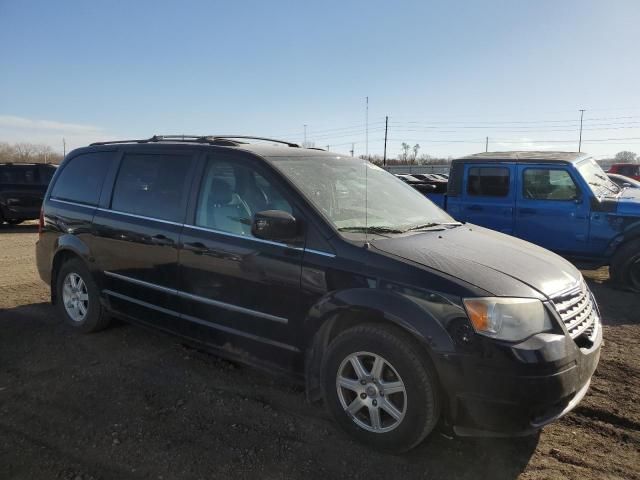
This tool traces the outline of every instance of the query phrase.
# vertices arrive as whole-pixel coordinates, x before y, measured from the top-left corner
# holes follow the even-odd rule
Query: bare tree
[[[634,163],[638,158],[637,154],[633,152],[629,151],[620,151],[622,152],[618,152],[615,156],[614,159],[616,163]]]
[[[56,152],[48,145],[24,143],[11,144],[0,142],[0,162],[48,163],[59,164],[62,159],[62,155]]]
[[[405,142],[402,142],[401,147],[402,152],[399,156],[399,160],[400,160],[406,163],[409,157],[410,145]]]
[[[420,147],[420,145],[419,144],[415,144],[412,148],[412,150],[413,154],[411,159],[411,163],[416,163],[417,158]]]

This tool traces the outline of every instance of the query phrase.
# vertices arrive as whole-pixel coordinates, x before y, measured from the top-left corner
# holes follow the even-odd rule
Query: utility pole
[[[354,143],[352,143],[352,147],[350,151],[352,158],[354,155]]]
[[[582,109],[578,111],[582,112],[581,113],[580,120],[580,127],[579,142],[579,146],[578,151],[580,154],[581,150],[582,130],[583,128],[583,115],[585,111],[586,110]]]
[[[485,148],[485,152],[488,152],[488,135],[486,138]]]
[[[330,145],[326,145],[326,150],[329,151],[330,151]]]
[[[66,157],[66,142],[64,136],[62,140],[63,144],[63,158]]]
[[[307,144],[307,124],[304,124],[303,126],[304,130],[304,134],[303,147],[306,148]]]
[[[368,114],[369,108],[368,95],[366,98],[366,136],[365,155],[367,158],[368,160]]]
[[[387,144],[388,124],[388,116],[385,116],[385,128],[384,147],[383,162],[383,166],[386,166],[386,156]]]

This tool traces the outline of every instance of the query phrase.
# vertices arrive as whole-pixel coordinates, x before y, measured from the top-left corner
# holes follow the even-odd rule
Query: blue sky
[[[577,149],[578,109],[585,108],[584,150],[604,157],[626,148],[640,152],[640,7],[638,0],[594,1],[415,1],[411,2],[345,1],[302,2],[196,1],[36,1],[0,0],[0,141],[42,141],[61,151],[63,136],[71,148],[99,139],[145,137],[155,133],[236,133],[283,137],[302,142],[305,123],[309,142],[346,152],[354,142],[357,155],[365,152],[365,96],[369,97],[369,153],[382,153],[384,116],[390,115],[389,152],[397,155],[401,141],[420,144],[422,153],[453,156],[484,150],[484,138],[489,135],[490,149]]]

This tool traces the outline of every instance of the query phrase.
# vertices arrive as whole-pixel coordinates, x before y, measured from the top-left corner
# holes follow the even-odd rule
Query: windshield
[[[596,196],[602,196],[610,194],[617,194],[622,190],[615,183],[611,181],[607,175],[593,158],[588,158],[577,164],[577,168],[581,175],[589,185],[591,189]]]
[[[295,184],[312,204],[340,231],[366,231],[372,233],[398,233],[412,229],[427,228],[435,225],[456,223],[451,217],[414,189],[393,175],[365,160],[344,156],[313,156],[309,157],[272,157],[275,166]],[[368,194],[365,196],[365,184]]]

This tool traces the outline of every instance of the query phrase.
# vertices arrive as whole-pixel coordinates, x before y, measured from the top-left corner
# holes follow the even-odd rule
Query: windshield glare
[[[339,230],[362,228],[390,229],[403,231],[423,225],[454,222],[453,218],[436,206],[423,195],[391,174],[367,161],[346,156],[329,157],[325,156],[311,156],[309,157],[272,157],[275,166],[297,186],[311,203]],[[368,194],[365,196],[365,184]],[[365,220],[365,204],[367,215]]]
[[[620,192],[620,188],[615,183],[611,181],[607,175],[593,158],[588,158],[577,164],[577,169],[588,184],[595,195],[600,196],[613,193],[616,194]]]

